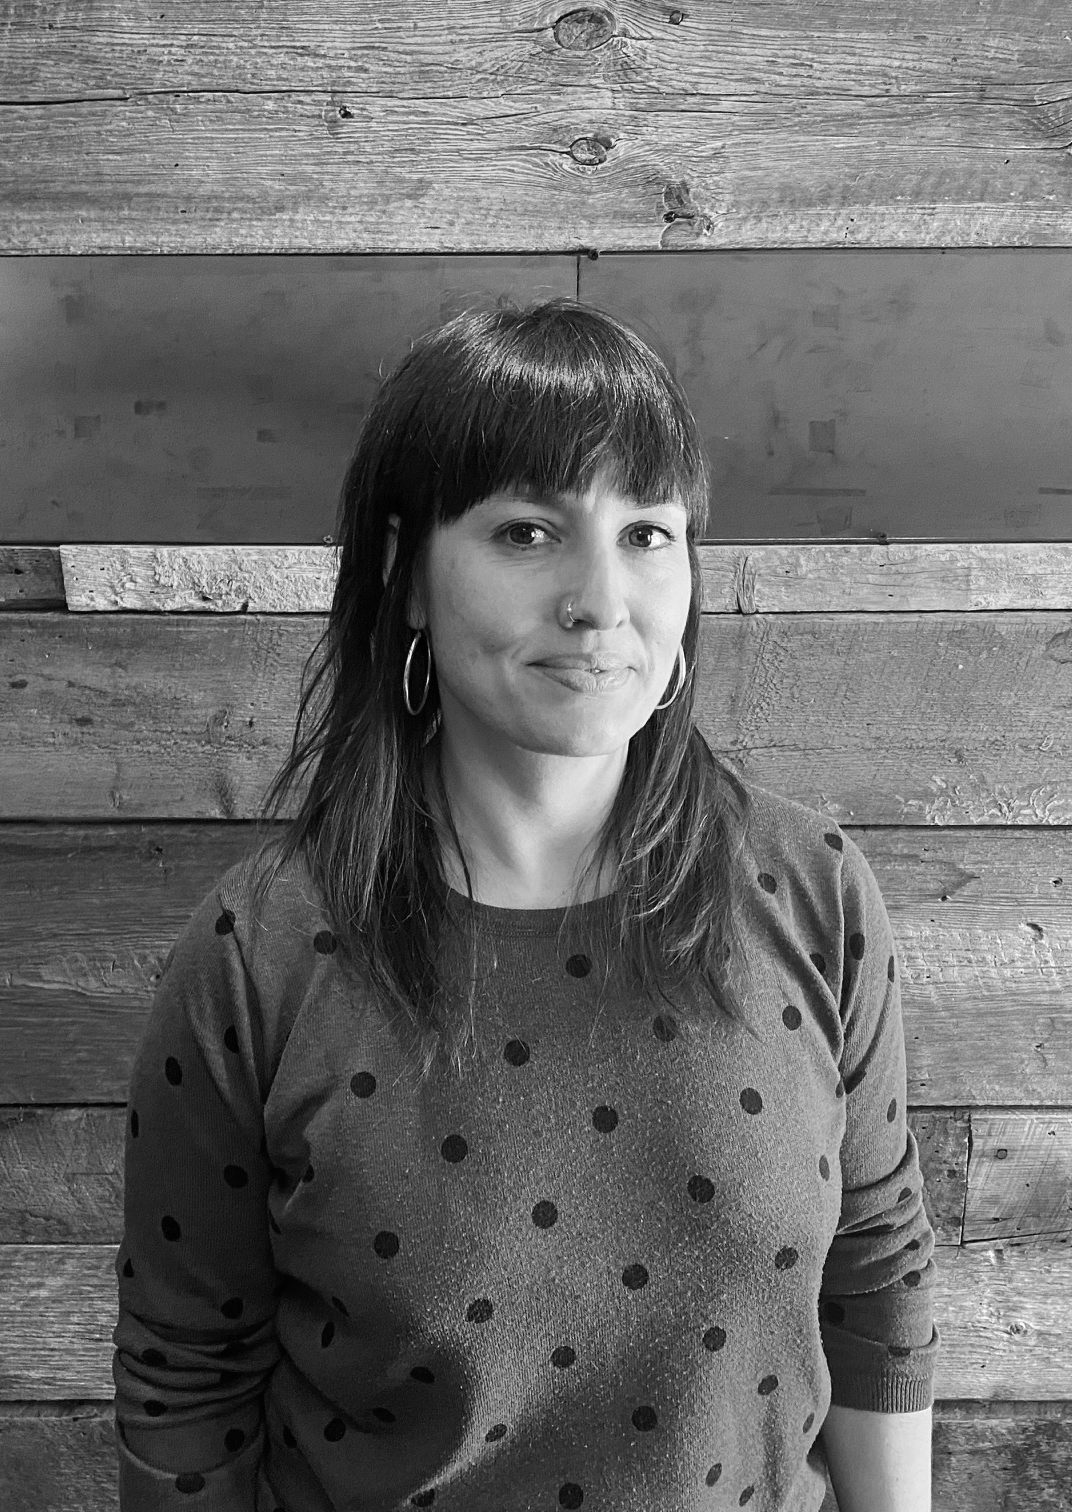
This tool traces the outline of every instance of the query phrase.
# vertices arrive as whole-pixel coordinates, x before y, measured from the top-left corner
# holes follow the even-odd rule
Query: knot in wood
[[[679,9],[670,10],[669,17],[669,23],[676,26],[681,25],[685,17],[685,13]]]
[[[607,44],[615,33],[615,24],[613,16],[605,10],[585,7],[570,11],[559,18],[553,29],[555,38],[559,45],[568,50],[592,50]]]
[[[609,137],[602,133],[577,138],[570,144],[569,153],[574,160],[586,166],[595,166],[604,163],[612,143]]]

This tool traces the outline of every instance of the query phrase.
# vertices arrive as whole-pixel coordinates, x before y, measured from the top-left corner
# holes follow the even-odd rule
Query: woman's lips
[[[630,675],[631,669],[627,667],[603,672],[595,672],[578,668],[568,668],[538,664],[534,664],[537,671],[576,691],[584,693],[600,693],[613,691],[621,687]]]

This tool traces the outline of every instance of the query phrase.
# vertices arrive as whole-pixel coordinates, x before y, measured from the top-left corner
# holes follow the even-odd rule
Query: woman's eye
[[[532,542],[514,539],[514,532],[541,532],[543,528],[531,522],[517,522],[506,527],[503,535],[509,540],[510,544],[521,547],[531,546]]]
[[[631,527],[631,532],[643,532],[649,535],[653,532],[664,537],[666,544],[671,544],[675,537],[669,531],[664,528],[649,524],[640,524],[635,526]]]

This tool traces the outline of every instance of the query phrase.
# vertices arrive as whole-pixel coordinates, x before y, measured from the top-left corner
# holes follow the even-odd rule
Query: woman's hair
[[[688,676],[677,697],[631,738],[619,791],[577,886],[599,875],[606,858],[619,858],[604,960],[617,924],[617,954],[634,982],[663,997],[690,981],[701,981],[716,1008],[749,1029],[729,973],[737,953],[734,867],[744,843],[750,801],[744,783],[713,755],[692,719],[703,579],[694,542],[706,524],[709,482],[703,448],[687,400],[665,363],[637,334],[607,314],[563,297],[519,309],[469,310],[419,339],[377,391],[346,472],[338,508],[338,576],[326,630],[307,661],[291,752],[268,789],[256,822],[259,841],[307,762],[316,766],[295,818],[260,847],[262,858],[275,849],[272,877],[299,851],[320,892],[344,963],[369,984],[415,1054],[421,1081],[444,1050],[458,1073],[474,1032],[477,948],[474,911],[449,911],[446,878],[422,780],[423,752],[442,719],[433,657],[426,703],[416,717],[402,703],[403,668],[413,635],[405,616],[415,569],[434,526],[455,520],[491,493],[523,485],[541,492],[584,491],[603,465],[626,496],[654,504],[675,497],[685,505],[692,594],[683,639]],[[450,937],[468,945],[467,1014],[439,953]],[[437,741],[432,749],[435,786],[473,899],[472,885],[445,791]],[[383,569],[390,513],[399,516],[396,554],[385,586]],[[428,663],[421,654],[411,683],[418,698]],[[688,1025],[688,1010],[665,1031]]]

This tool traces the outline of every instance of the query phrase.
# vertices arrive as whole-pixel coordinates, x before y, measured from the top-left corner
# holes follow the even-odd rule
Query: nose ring
[[[572,600],[566,605],[566,612],[569,619],[570,626],[572,627],[575,622],[572,612]]]

